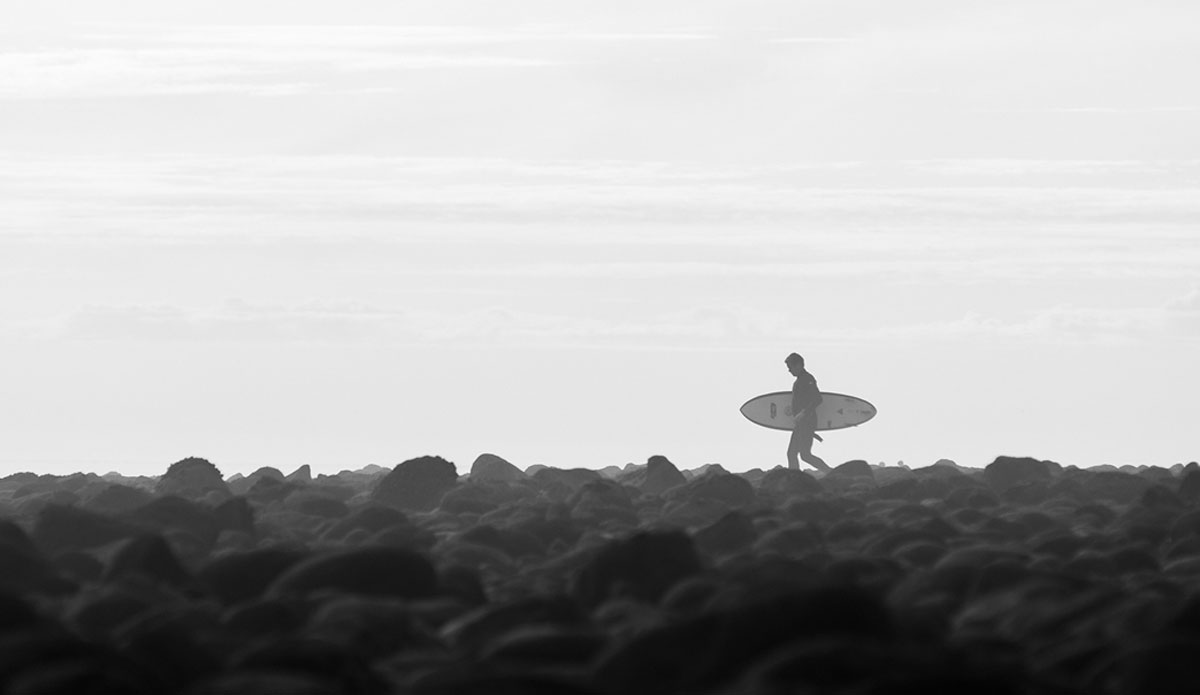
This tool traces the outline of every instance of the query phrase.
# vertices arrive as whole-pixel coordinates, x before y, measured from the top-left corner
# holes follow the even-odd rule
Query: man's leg
[[[787,452],[788,468],[791,470],[799,470],[799,463],[798,456],[803,447],[802,440],[805,435],[803,429],[794,429],[792,433]],[[809,446],[811,449],[811,440]]]
[[[829,472],[831,469],[824,460],[812,453],[812,446],[815,433],[811,430],[806,430],[803,437],[800,439],[798,452],[801,459],[805,462],[817,469],[824,472]],[[793,440],[795,440],[799,430],[793,430]]]

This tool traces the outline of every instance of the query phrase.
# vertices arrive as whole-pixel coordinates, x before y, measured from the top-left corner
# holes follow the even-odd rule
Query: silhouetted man
[[[812,449],[817,423],[816,409],[822,399],[815,378],[806,370],[803,357],[796,353],[792,353],[784,360],[789,372],[796,377],[792,391],[792,411],[794,418],[794,425],[787,453],[789,469],[799,470],[798,457],[810,465],[826,473],[831,469],[823,460],[812,453]]]

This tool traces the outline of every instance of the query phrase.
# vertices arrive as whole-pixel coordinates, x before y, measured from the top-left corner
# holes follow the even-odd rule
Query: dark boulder
[[[669,489],[686,483],[687,479],[672,462],[662,455],[654,455],[649,458],[645,466],[636,468],[627,473],[623,473],[616,479],[623,484],[638,488],[643,494],[660,495]]]
[[[694,533],[694,541],[701,549],[710,555],[716,556],[744,551],[750,549],[758,539],[758,532],[750,518],[741,512],[731,511],[716,522]]]
[[[1053,477],[1057,464],[1028,457],[1018,457],[1000,456],[984,468],[984,478],[992,487],[1001,490],[1015,486],[1022,483],[1049,483]]]
[[[643,531],[626,538],[609,542],[577,572],[574,582],[574,593],[585,605],[595,606],[615,596],[627,596],[633,599],[656,603],[676,582],[701,572],[702,566],[691,538],[681,531]]]
[[[99,514],[74,507],[54,505],[48,505],[38,514],[33,527],[32,537],[39,547],[50,553],[68,550],[81,550],[99,547],[135,534],[138,530],[130,524]]]
[[[82,506],[92,511],[107,514],[122,514],[128,512],[149,502],[152,498],[151,493],[143,489],[119,484],[108,484],[82,501]]]
[[[616,482],[604,479],[598,479],[585,484],[571,496],[567,503],[572,512],[572,517],[587,523],[598,523],[608,520],[623,522],[635,526],[638,522],[637,514],[627,488]]]
[[[567,497],[587,483],[603,479],[598,472],[590,469],[577,468],[573,469],[543,468],[532,475],[532,479],[538,487],[555,497],[561,499]]]
[[[827,474],[827,478],[840,479],[867,479],[874,480],[875,476],[874,472],[870,465],[864,460],[849,460],[835,467]]]
[[[527,478],[526,474],[509,462],[501,457],[490,453],[483,453],[476,458],[471,467],[469,476],[471,481],[480,482],[498,482],[505,483],[522,481]]]
[[[290,567],[271,584],[270,595],[282,596],[329,592],[370,596],[389,596],[398,598],[419,599],[433,596],[437,589],[437,577],[432,565],[426,557],[416,552],[402,548],[364,547],[310,557]]]
[[[803,471],[778,467],[764,473],[758,484],[759,492],[768,493],[781,498],[785,498],[802,495],[820,494],[824,489],[820,482],[811,475]]]
[[[247,499],[243,497],[234,497],[221,503],[213,510],[212,514],[220,529],[239,532],[253,536],[256,530],[255,523],[256,516],[253,508]]]
[[[388,506],[409,511],[428,511],[436,508],[443,496],[456,485],[458,477],[454,464],[438,456],[423,456],[400,463],[378,483],[371,495],[371,501],[376,504]]]
[[[1178,492],[1181,498],[1188,503],[1193,504],[1200,501],[1200,470],[1188,470],[1183,476],[1179,484]]]
[[[478,514],[486,514],[518,501],[531,498],[538,493],[527,484],[514,484],[495,482],[477,481],[472,478],[466,482],[455,487],[442,496],[438,509],[453,514],[469,513]]]
[[[354,510],[347,516],[339,520],[327,529],[323,535],[326,540],[339,541],[356,530],[361,530],[369,536],[391,528],[411,526],[411,522],[403,512],[393,508],[371,505]]]
[[[110,582],[131,577],[136,577],[182,589],[191,588],[194,584],[190,573],[185,569],[167,543],[158,535],[140,535],[122,542],[114,551],[103,576],[104,582]]]
[[[318,492],[312,492],[304,490],[291,493],[284,501],[284,508],[309,516],[332,519],[344,517],[349,513],[349,508],[344,502],[324,495]]]
[[[282,573],[305,558],[307,554],[301,550],[286,548],[265,548],[244,552],[228,554],[215,558],[199,570],[197,577],[202,586],[224,603],[232,605],[260,597]]]
[[[127,518],[142,526],[164,534],[170,531],[185,534],[194,540],[201,548],[208,549],[214,545],[222,529],[222,524],[212,509],[177,496],[166,496],[154,500],[130,513]]]
[[[232,494],[218,468],[206,459],[195,457],[189,457],[173,463],[159,481],[154,490],[157,495],[173,495],[193,499],[200,499],[212,493],[226,498]]]
[[[673,500],[702,500],[715,502],[730,507],[745,507],[755,502],[755,492],[753,486],[741,476],[725,473],[714,472],[696,478],[683,485],[671,489],[667,497]]]
[[[298,484],[304,484],[312,482],[313,478],[309,464],[303,464],[294,471],[286,476],[285,481]]]

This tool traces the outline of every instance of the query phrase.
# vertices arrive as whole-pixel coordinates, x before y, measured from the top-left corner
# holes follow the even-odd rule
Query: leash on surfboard
[[[818,434],[814,432],[813,436],[816,441],[820,441],[822,442],[824,441],[822,437]]]

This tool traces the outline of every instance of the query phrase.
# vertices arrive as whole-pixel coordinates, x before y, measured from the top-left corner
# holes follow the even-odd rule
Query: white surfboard
[[[848,395],[821,391],[822,400],[816,411],[817,431],[833,430],[856,426],[873,418],[877,412],[875,406],[863,399]],[[792,393],[788,390],[760,395],[751,399],[741,406],[740,412],[750,421],[762,426],[775,429],[791,431],[794,425],[793,414],[791,410]]]

